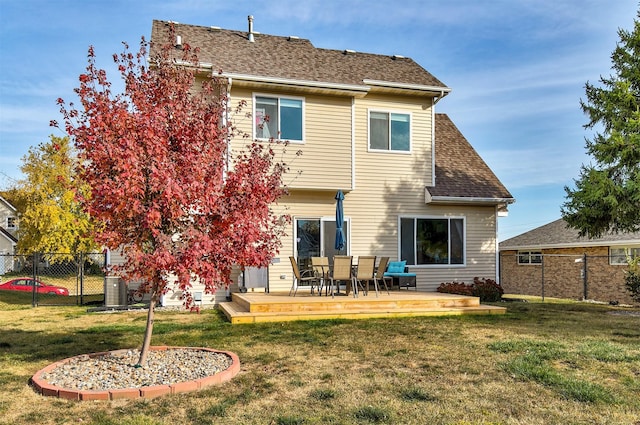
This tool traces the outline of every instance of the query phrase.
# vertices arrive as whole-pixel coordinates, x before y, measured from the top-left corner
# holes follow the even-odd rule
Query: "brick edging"
[[[210,376],[191,381],[180,382],[173,384],[98,391],[76,390],[59,387],[51,384],[41,378],[43,373],[52,371],[57,367],[74,359],[85,355],[76,356],[59,361],[49,365],[35,373],[30,380],[31,384],[38,393],[42,395],[80,401],[89,400],[104,400],[152,398],[168,394],[175,394],[196,391],[214,385],[218,385],[232,379],[240,370],[240,362],[236,353],[201,347],[154,346],[149,349],[155,351],[162,351],[172,349],[188,349],[215,352],[228,355],[232,361],[231,365],[225,370]],[[88,357],[96,357],[117,352],[122,350],[89,354]]]

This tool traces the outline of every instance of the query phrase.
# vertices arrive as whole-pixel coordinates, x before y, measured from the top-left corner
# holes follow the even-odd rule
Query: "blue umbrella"
[[[344,217],[343,208],[344,193],[339,189],[335,196],[336,202],[336,233],[335,244],[334,248],[339,251],[343,250],[346,243],[343,228]]]

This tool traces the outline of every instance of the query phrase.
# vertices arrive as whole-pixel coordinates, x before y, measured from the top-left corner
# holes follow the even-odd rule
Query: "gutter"
[[[243,81],[263,83],[279,84],[283,85],[316,88],[320,88],[344,91],[356,92],[366,94],[371,88],[361,85],[334,83],[323,82],[307,80],[302,80],[274,77],[259,76],[253,75],[222,72],[219,76],[232,78],[238,81]]]
[[[438,99],[441,99],[451,92],[451,88],[447,87],[437,86],[433,86],[414,84],[376,80],[364,79],[363,83],[370,86],[410,90],[415,91],[420,91],[427,92],[431,94],[438,94]]]
[[[589,241],[566,243],[559,243],[539,245],[532,244],[528,245],[512,245],[503,247],[499,247],[499,251],[524,250],[532,250],[555,249],[574,248],[597,247],[625,247],[638,245],[639,241],[637,240],[630,240],[628,241],[617,241],[613,242],[601,241]],[[556,254],[559,255],[575,255],[573,254]],[[554,254],[546,254],[550,256]],[[574,254],[578,256],[582,254]]]
[[[443,196],[433,196],[429,193],[428,189],[425,189],[425,203],[452,204],[480,204],[478,203],[487,204],[511,204],[515,202],[515,198],[504,198],[482,197],[465,197]]]

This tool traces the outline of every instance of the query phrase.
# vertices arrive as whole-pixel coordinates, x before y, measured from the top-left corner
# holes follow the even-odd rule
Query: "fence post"
[[[32,307],[36,307],[37,305],[37,296],[36,298],[37,290],[37,286],[36,286],[38,275],[37,269],[39,264],[39,256],[37,252],[33,252],[32,265],[33,282],[32,291]]]
[[[542,302],[544,302],[545,294],[545,288],[544,269],[544,258],[545,258],[544,254],[541,253],[541,265],[542,285]]]
[[[587,269],[588,271],[587,264],[587,255],[585,252],[583,255],[583,296],[584,300],[588,300],[588,286]]]
[[[77,305],[83,305],[84,303],[84,256],[82,252],[80,252],[78,257],[79,265],[79,283],[80,287],[79,294],[79,304]]]

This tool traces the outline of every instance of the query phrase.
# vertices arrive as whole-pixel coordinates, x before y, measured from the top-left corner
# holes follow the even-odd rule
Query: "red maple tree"
[[[288,217],[276,215],[272,208],[285,191],[282,180],[287,165],[275,159],[273,143],[248,142],[244,150],[231,152],[229,144],[232,138],[249,138],[234,126],[231,118],[238,115],[242,105],[232,111],[228,106],[224,81],[210,75],[204,76],[198,62],[197,51],[184,44],[180,57],[175,59],[176,49],[168,42],[147,62],[148,44],[143,37],[139,53],[131,53],[126,43],[123,53],[113,56],[125,85],[124,93],[113,94],[105,71],[97,68],[93,48],[89,47],[87,71],[80,75],[80,87],[74,90],[81,101],[82,109],[58,99],[66,132],[73,138],[81,160],[81,177],[91,186],[91,196],[82,201],[91,216],[102,225],[96,240],[111,249],[124,249],[125,263],[117,270],[126,280],[142,280],[141,291],[151,294],[147,322],[139,363],[145,365],[153,328],[154,309],[163,294],[174,287],[182,291],[185,308],[196,308],[190,291],[195,281],[204,284],[206,293],[231,285],[232,267],[266,266],[277,253]]]

